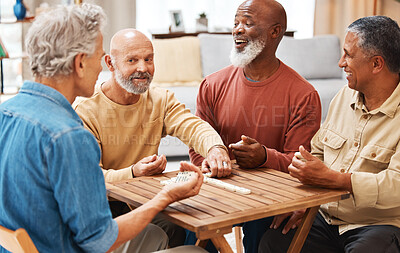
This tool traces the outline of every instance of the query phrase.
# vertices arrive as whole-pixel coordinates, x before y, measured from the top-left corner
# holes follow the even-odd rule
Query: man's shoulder
[[[344,103],[349,104],[355,101],[358,95],[358,91],[355,90],[350,88],[346,85],[344,85],[337,93],[333,99],[332,100],[331,104],[332,108],[336,103],[339,106],[343,106]]]
[[[54,103],[50,100],[44,99],[40,97],[22,95],[22,96],[11,100],[1,109],[1,117],[8,117],[8,123],[13,124],[17,124],[20,126],[19,131],[26,131],[27,133],[31,131],[41,135],[47,135],[53,139],[75,130],[82,130],[83,128],[82,124],[79,118],[73,110],[65,108]],[[32,106],[20,107],[22,99],[26,105],[37,104],[40,99],[42,105],[40,110]]]
[[[219,82],[225,80],[227,80],[233,76],[234,76],[241,72],[240,71],[241,68],[233,66],[234,65],[229,65],[224,68],[213,73],[205,77],[205,79],[210,81],[211,82]]]
[[[293,69],[285,64],[286,63],[281,62],[282,64],[282,74],[283,72],[282,78],[288,79],[291,80],[290,85],[292,86],[291,89],[294,90],[298,90],[304,93],[307,92],[312,92],[316,91],[313,85],[309,82],[306,79]]]
[[[78,112],[78,114],[79,114],[84,111],[90,110],[94,110],[97,108],[99,108],[99,106],[102,102],[102,99],[97,88],[96,88],[92,96],[90,97],[77,97],[73,103],[72,106],[74,110]]]

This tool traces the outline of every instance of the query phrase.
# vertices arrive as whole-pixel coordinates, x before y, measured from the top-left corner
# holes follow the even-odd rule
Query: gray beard
[[[114,67],[114,71],[116,80],[119,85],[125,90],[129,93],[137,94],[137,95],[145,93],[149,88],[150,84],[152,80],[152,76],[146,81],[137,83],[139,84],[137,85],[133,84],[132,80],[135,73],[130,76],[126,79],[118,69]]]
[[[261,53],[265,46],[265,41],[257,40],[255,41],[249,41],[247,46],[242,50],[244,51],[238,51],[235,47],[235,43],[233,43],[233,46],[230,55],[230,60],[233,65],[237,67],[242,67],[242,68],[249,64]]]

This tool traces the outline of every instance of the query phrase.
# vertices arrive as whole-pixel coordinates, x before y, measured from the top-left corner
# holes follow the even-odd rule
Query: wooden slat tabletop
[[[285,173],[269,169],[262,169],[244,170],[236,167],[230,177],[220,179],[221,181],[250,189],[252,194],[245,195],[219,188],[210,184],[204,183],[198,195],[169,205],[163,212],[166,217],[175,223],[196,233],[199,238],[218,236],[219,233],[228,233],[231,228],[235,224],[305,208],[311,207],[349,197],[349,193],[345,191],[317,188],[304,185],[296,179]],[[155,196],[162,188],[160,181],[175,177],[179,171],[174,171],[154,176],[142,177],[106,184],[108,196],[130,204],[135,207],[140,206]],[[214,236],[210,231],[217,231]]]

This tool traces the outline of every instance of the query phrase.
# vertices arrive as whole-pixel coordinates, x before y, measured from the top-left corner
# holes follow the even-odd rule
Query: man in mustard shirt
[[[102,152],[100,164],[104,174],[106,182],[128,179],[133,177],[155,175],[163,172],[167,162],[165,156],[157,156],[158,147],[163,136],[170,135],[177,137],[207,159],[203,170],[210,170],[213,176],[223,177],[231,174],[231,165],[227,150],[217,132],[206,122],[195,116],[178,101],[170,91],[150,86],[155,69],[153,60],[154,56],[152,43],[145,35],[134,29],[125,29],[116,33],[113,37],[110,44],[110,55],[105,55],[105,61],[113,76],[104,83],[95,87],[94,96],[74,101],[74,108],[83,121],[85,126],[95,137],[98,142]],[[185,230],[163,219],[159,219],[155,222],[166,231],[170,239],[170,246],[173,247],[183,244],[185,237]],[[111,201],[110,205],[114,215],[119,215],[129,210],[121,202]]]
[[[303,247],[303,252],[400,252],[400,106],[400,89],[399,85],[400,61],[400,29],[397,23],[388,17],[380,16],[360,18],[348,27],[343,49],[344,53],[339,62],[339,67],[343,68],[347,75],[348,85],[341,90],[331,103],[327,118],[322,127],[313,138],[311,154],[302,147],[300,149],[301,156],[293,158],[288,172],[305,184],[335,189],[348,190],[351,194],[351,198],[322,205]],[[264,234],[258,252],[286,252],[295,232],[291,230],[286,235],[282,235],[282,227],[275,230],[271,229]]]

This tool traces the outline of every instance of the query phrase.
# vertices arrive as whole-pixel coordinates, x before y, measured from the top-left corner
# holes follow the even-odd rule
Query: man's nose
[[[343,54],[338,63],[338,66],[341,68],[345,67],[347,63],[346,62],[345,57],[344,59],[344,54]]]
[[[146,62],[144,61],[139,61],[137,65],[137,71],[140,72],[147,72],[147,67],[148,69]]]
[[[239,24],[238,26],[233,28],[232,30],[232,34],[234,35],[238,35],[243,34],[245,30],[244,29],[243,25]]]

